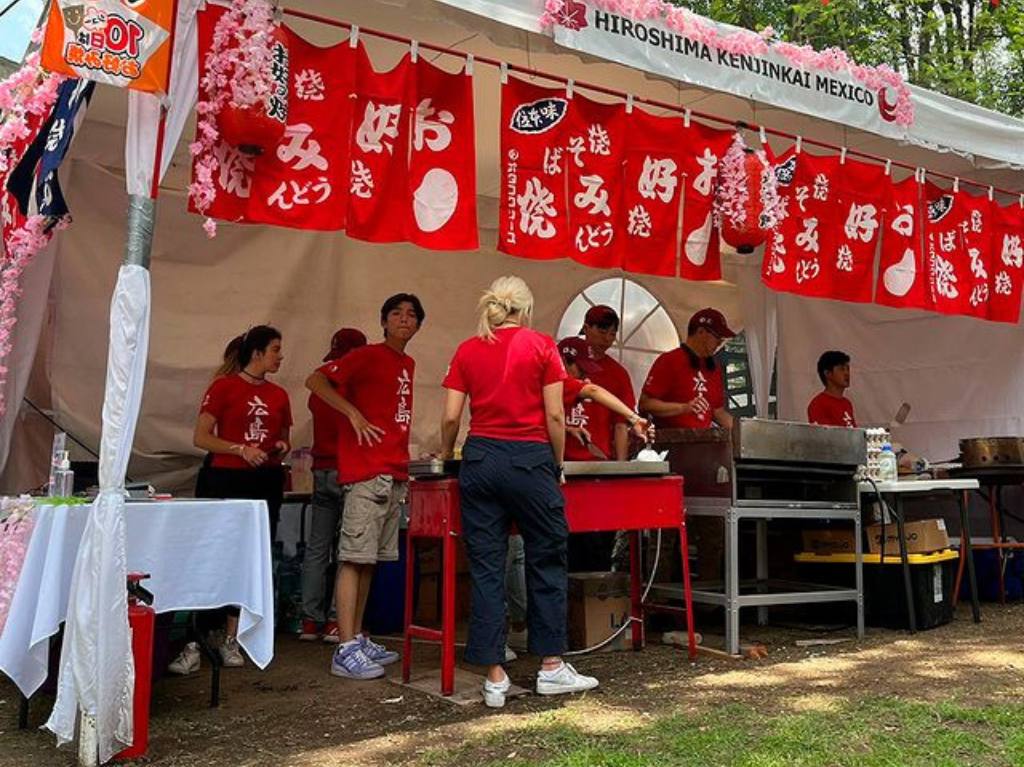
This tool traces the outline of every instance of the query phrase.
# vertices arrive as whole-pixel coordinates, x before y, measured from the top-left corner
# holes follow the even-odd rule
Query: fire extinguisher
[[[155,612],[151,605],[153,601],[153,594],[141,586],[141,581],[150,578],[149,574],[133,572],[127,574],[128,610],[129,623],[132,633],[132,651],[135,671],[133,705],[133,742],[130,747],[116,755],[115,759],[123,760],[139,758],[145,755],[148,745],[148,733],[155,620]]]

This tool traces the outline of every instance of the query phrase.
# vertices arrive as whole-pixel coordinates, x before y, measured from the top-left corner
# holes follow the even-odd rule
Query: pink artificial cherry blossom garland
[[[728,220],[735,228],[741,228],[746,218],[749,200],[746,165],[744,161],[748,148],[741,134],[736,132],[732,143],[723,158],[719,177],[720,181],[716,204],[719,220]],[[761,166],[759,225],[761,229],[772,230],[786,218],[786,208],[778,192],[777,179],[766,152],[763,148],[754,152]]]
[[[884,99],[883,88],[891,88],[896,94],[896,102],[893,108],[894,121],[901,126],[911,125],[914,120],[914,107],[910,89],[902,76],[888,65],[868,66],[857,64],[842,49],[830,48],[820,51],[806,45],[798,45],[778,40],[774,29],[768,26],[759,33],[742,29],[723,36],[715,25],[688,10],[662,0],[590,0],[595,7],[638,21],[658,20],[682,37],[705,44],[710,48],[738,55],[759,55],[772,51],[784,57],[793,65],[806,70],[845,71]],[[581,0],[546,0],[544,13],[540,16],[540,22],[544,28],[559,24],[567,12],[575,13],[574,7],[581,5]]]
[[[0,634],[2,634],[24,562],[34,523],[33,513],[35,506],[31,498],[19,498],[15,499],[3,499],[2,510],[7,514],[0,524]]]
[[[7,176],[21,158],[14,153],[14,145],[30,136],[30,117],[42,118],[50,112],[56,100],[59,86],[67,78],[53,73],[44,73],[40,66],[40,52],[38,48],[27,56],[22,66],[0,84],[0,184],[5,184]],[[42,215],[29,216],[24,226],[14,231],[3,245],[0,255],[0,417],[6,413],[5,387],[8,371],[5,362],[12,349],[11,337],[17,321],[17,300],[21,294],[21,276],[30,262],[48,243],[52,235],[52,228],[65,228],[70,221],[64,220],[53,222]],[[32,36],[32,44],[38,46],[42,39],[42,29],[37,29]]]
[[[193,183],[189,186],[189,194],[198,212],[203,215],[217,196],[214,174],[219,170],[214,151],[219,135],[217,116],[227,103],[241,109],[261,102],[269,96],[274,84],[271,75],[274,39],[271,34],[275,22],[273,8],[268,0],[233,0],[231,7],[220,17],[214,31],[212,46],[205,60],[205,73],[200,85],[200,97],[196,109],[198,116],[198,137],[189,147],[191,155],[196,158]],[[217,223],[209,216],[202,226],[210,238],[216,235]]]

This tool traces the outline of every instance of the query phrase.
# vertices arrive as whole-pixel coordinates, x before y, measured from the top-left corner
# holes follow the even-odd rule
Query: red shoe
[[[329,644],[340,644],[340,635],[337,623],[334,621],[329,621],[325,626],[322,637],[322,641]]]
[[[302,625],[301,632],[299,635],[299,641],[315,641],[321,637],[317,624],[314,620],[302,619]]]

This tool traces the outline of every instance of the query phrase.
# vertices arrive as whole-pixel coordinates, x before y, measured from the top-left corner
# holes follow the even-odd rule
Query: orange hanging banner
[[[167,93],[176,0],[51,0],[41,59],[42,67],[49,71],[111,85],[159,94]]]

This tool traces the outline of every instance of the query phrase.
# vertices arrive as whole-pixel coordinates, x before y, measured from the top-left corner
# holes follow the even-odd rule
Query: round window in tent
[[[638,283],[624,277],[615,277],[601,280],[584,289],[571,302],[563,314],[557,332],[556,341],[580,333],[586,313],[594,305],[609,305],[617,311],[621,319],[618,337],[609,354],[623,365],[630,374],[635,391],[638,395],[650,368],[659,354],[677,347],[680,343],[679,335],[665,307],[650,291]]]

